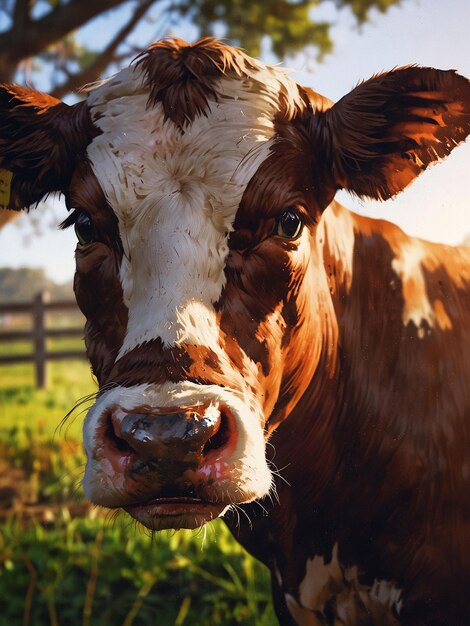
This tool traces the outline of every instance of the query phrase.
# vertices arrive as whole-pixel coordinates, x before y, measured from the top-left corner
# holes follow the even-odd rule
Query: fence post
[[[35,296],[33,304],[33,332],[35,352],[34,358],[35,362],[36,387],[42,389],[46,388],[46,380],[47,376],[46,365],[46,349],[45,306],[49,299],[49,294],[43,290]]]

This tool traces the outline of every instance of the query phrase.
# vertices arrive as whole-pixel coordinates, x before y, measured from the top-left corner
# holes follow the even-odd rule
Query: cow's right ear
[[[15,85],[0,85],[0,207],[16,210],[26,208],[42,199],[46,194],[56,191],[63,191],[67,188],[77,160],[82,155],[91,139],[97,132],[90,120],[88,108],[84,102],[70,106],[48,95],[26,88]]]
[[[320,111],[311,117],[311,127],[319,163],[323,164],[324,174],[337,189],[345,189],[361,197],[386,200],[400,192],[431,164],[447,156],[455,146],[464,141],[470,130],[470,81],[454,72],[412,66],[408,66],[378,75],[360,84],[338,102],[325,111]]]

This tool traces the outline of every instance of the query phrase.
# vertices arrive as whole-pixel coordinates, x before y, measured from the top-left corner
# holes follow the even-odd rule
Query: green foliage
[[[349,7],[360,23],[367,20],[369,11],[374,8],[383,13],[387,11],[392,5],[400,3],[400,0],[338,0],[337,3],[339,7],[345,6]]]
[[[265,0],[261,2],[246,0],[182,0],[175,8],[182,16],[189,17],[199,28],[202,35],[214,34],[216,26],[223,27],[229,40],[242,46],[252,55],[259,56],[263,37],[271,38],[273,52],[280,58],[303,49],[308,45],[312,45],[318,49],[320,58],[333,49],[333,43],[330,36],[330,23],[315,21],[312,15],[313,9],[320,4],[323,0]],[[400,0],[336,0],[338,8],[349,7],[360,23],[366,20],[371,9],[376,8],[383,13]]]
[[[226,37],[247,49],[250,54],[257,56],[260,52],[262,38],[266,36],[271,37],[273,50],[278,57],[300,50],[310,43],[317,46],[321,53],[330,52],[332,45],[328,31],[328,24],[311,22],[310,10],[318,4],[317,0],[302,0],[295,2],[288,0],[266,0],[262,3],[252,2],[252,0],[234,0],[230,2],[220,2],[220,0],[183,0],[179,7],[181,14],[190,17],[193,22],[199,26],[202,34],[213,34],[215,24],[223,25],[226,29]]]

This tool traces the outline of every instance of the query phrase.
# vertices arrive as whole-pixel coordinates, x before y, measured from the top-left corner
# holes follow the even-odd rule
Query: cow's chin
[[[149,529],[156,531],[168,529],[193,529],[198,528],[218,517],[222,516],[229,506],[224,504],[210,503],[194,499],[178,499],[167,499],[155,500],[140,504],[135,504],[123,507],[126,512],[143,525]]]

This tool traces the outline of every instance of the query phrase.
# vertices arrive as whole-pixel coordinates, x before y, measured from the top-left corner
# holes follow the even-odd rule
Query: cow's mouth
[[[198,498],[188,497],[166,497],[162,498],[153,498],[146,501],[130,504],[123,507],[125,511],[148,528],[154,530],[184,528],[196,528],[220,516],[228,508],[226,504],[206,501]]]

